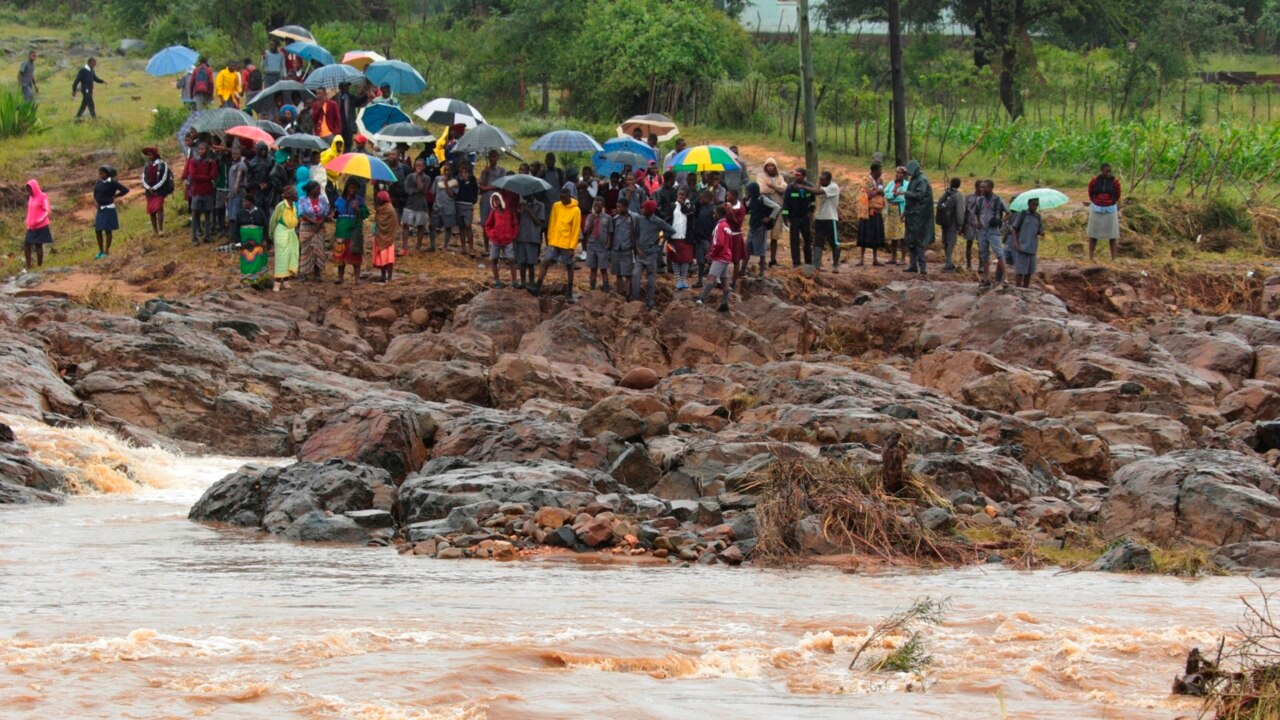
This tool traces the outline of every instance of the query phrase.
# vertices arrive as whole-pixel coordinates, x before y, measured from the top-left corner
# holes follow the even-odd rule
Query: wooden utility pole
[[[891,67],[891,78],[893,101],[894,157],[896,166],[903,166],[909,161],[909,137],[907,131],[905,85],[902,39],[901,5],[899,0],[888,0],[887,5],[889,32]]]
[[[798,20],[804,120],[804,135],[805,157],[809,183],[817,183],[818,171],[818,158],[815,96],[808,0],[797,0]]]

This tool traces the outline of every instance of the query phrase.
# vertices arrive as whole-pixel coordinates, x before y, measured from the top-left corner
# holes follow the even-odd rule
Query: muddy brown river
[[[822,569],[796,571],[591,565],[562,560],[504,563],[406,558],[391,550],[294,545],[249,533],[210,529],[186,521],[187,510],[204,488],[243,462],[233,458],[185,458],[158,451],[132,449],[95,430],[55,430],[8,419],[41,460],[80,471],[86,494],[57,507],[0,508],[0,718],[521,718],[739,718],[1152,719],[1195,714],[1196,703],[1169,696],[1170,682],[1190,646],[1209,646],[1241,617],[1241,596],[1259,592],[1249,579],[1217,577],[1194,580],[1088,573],[1016,572],[992,566],[954,571],[860,575]],[[849,659],[877,620],[925,595],[953,599],[946,623],[925,633],[934,662],[919,676],[848,669]]]

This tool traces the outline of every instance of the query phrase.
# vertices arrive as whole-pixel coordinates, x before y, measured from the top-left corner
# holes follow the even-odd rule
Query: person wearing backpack
[[[142,149],[146,162],[142,177],[142,184],[146,198],[146,209],[150,220],[154,235],[158,236],[164,233],[164,205],[167,197],[173,193],[174,183],[172,175],[165,161],[161,158],[157,147],[151,146]]]
[[[952,177],[949,186],[938,201],[935,216],[936,224],[941,227],[943,240],[944,258],[943,272],[957,272],[958,268],[954,265],[953,254],[965,215],[965,198],[960,191],[961,181],[960,177]]]
[[[214,75],[205,57],[200,57],[197,66],[190,75],[188,83],[188,94],[194,103],[197,110],[204,110],[211,104],[214,92]]]

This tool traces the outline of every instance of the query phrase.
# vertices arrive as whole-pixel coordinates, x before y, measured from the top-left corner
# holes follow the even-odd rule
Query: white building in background
[[[739,17],[741,24],[750,32],[787,35],[797,31],[798,13],[796,0],[749,0]],[[851,24],[840,29],[846,33],[860,33],[866,35],[887,35],[887,23],[877,21]],[[946,9],[944,17],[948,19],[936,29],[943,35],[967,35],[970,31],[967,26],[950,21],[950,9]],[[810,0],[810,18],[815,33],[824,29],[819,26],[819,17],[814,10],[821,0]]]

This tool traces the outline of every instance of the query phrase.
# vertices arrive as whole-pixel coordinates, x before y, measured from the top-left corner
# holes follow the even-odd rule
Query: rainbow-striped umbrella
[[[681,172],[704,172],[713,171],[722,172],[739,169],[737,157],[726,147],[715,145],[705,145],[689,147],[672,158],[666,168]]]
[[[332,160],[325,165],[326,169],[340,175],[345,175],[377,181],[394,182],[398,181],[397,176],[383,161],[373,156],[363,153],[345,153]]]

